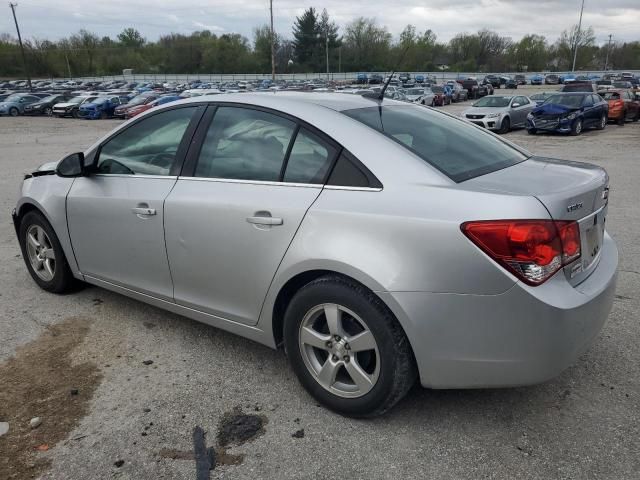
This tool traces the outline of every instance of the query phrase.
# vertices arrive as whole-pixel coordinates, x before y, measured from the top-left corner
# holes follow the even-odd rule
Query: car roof
[[[261,106],[278,110],[287,113],[292,109],[298,110],[301,104],[311,107],[321,107],[333,110],[338,112],[347,110],[378,106],[378,100],[357,95],[337,95],[332,92],[289,92],[280,90],[276,91],[249,93],[227,93],[210,96],[211,101],[220,102],[237,103]],[[179,103],[198,103],[206,100],[209,95],[202,96],[186,99]],[[402,105],[406,103],[386,99],[382,102],[386,105]]]

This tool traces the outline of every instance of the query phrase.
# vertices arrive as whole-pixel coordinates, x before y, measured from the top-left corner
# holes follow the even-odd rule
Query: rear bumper
[[[572,364],[592,343],[602,328],[612,307],[617,276],[618,253],[616,245],[609,235],[605,234],[600,262],[592,274],[578,286],[572,288],[561,271],[542,286],[531,287],[518,283],[504,293],[497,295],[470,295],[416,292],[400,292],[381,294],[402,321],[415,353],[422,385],[431,388],[473,388],[519,386],[540,383],[556,376]]]

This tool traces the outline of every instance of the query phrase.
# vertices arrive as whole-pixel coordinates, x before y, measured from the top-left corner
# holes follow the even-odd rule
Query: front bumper
[[[558,117],[554,119],[543,119],[545,120],[527,118],[527,129],[534,129],[540,131],[550,131],[562,133],[567,133],[571,132],[572,127],[572,123],[575,119],[570,119]]]
[[[585,281],[574,287],[570,285],[562,271],[541,286],[533,287],[518,283],[504,293],[497,295],[472,295],[417,292],[393,292],[380,294],[401,320],[413,348],[423,386],[433,388],[476,388],[518,386],[540,383],[555,377],[572,364],[591,345],[603,326],[612,307],[617,276],[618,250],[610,236],[605,233],[599,265]]]
[[[101,112],[97,110],[86,110],[80,109],[79,111],[79,115],[81,118],[90,119],[98,119],[100,118],[100,114]]]
[[[480,119],[473,119],[465,117],[465,119],[474,124],[490,130],[499,130],[501,127],[501,117],[497,117],[487,118],[487,117]]]

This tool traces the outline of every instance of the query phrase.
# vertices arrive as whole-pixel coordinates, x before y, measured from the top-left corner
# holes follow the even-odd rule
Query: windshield
[[[84,97],[81,102],[81,104],[93,102],[97,97],[93,96],[91,97]]]
[[[548,98],[543,104],[549,104],[560,105],[571,108],[578,108],[582,105],[583,97],[582,95],[555,95]]]
[[[57,95],[53,95],[46,97],[41,100],[41,102],[51,102],[55,101],[60,97]]]
[[[79,97],[75,97],[67,101],[69,103],[80,103],[84,101],[87,97],[85,96],[77,96]]]
[[[488,96],[482,98],[472,105],[475,107],[504,107],[508,106],[510,102],[512,97],[500,97]]]
[[[552,95],[548,93],[539,93],[531,96],[530,95],[530,99],[535,100],[543,100]]]
[[[444,87],[436,86],[432,86],[431,88],[434,93],[442,93],[444,91],[443,88]]]
[[[370,107],[343,111],[344,114],[380,132],[399,143],[456,182],[459,182],[517,164],[527,158],[524,154],[492,135],[459,119],[418,106],[397,106]]]
[[[13,95],[9,95],[5,100],[7,102],[16,102],[20,100],[23,96],[22,94],[11,94]]]

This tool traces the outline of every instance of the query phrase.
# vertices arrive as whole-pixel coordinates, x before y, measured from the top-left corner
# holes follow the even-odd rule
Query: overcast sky
[[[83,28],[102,36],[107,35],[114,37],[125,27],[136,27],[148,40],[155,40],[162,34],[173,32],[182,33],[208,29],[216,33],[237,32],[251,39],[253,28],[269,21],[269,0],[92,0],[18,0],[17,12],[23,37],[57,39]],[[581,0],[406,0],[399,1],[379,0],[323,0],[312,4],[318,10],[327,9],[332,18],[342,27],[358,16],[374,17],[396,37],[408,23],[414,24],[418,30],[432,29],[441,41],[446,41],[459,32],[473,32],[485,27],[516,40],[528,33],[544,34],[552,43],[559,36],[560,32],[578,21]],[[583,26],[594,26],[598,43],[604,43],[610,34],[618,41],[640,40],[640,0],[586,0]],[[293,0],[274,0],[275,29],[278,33],[290,38],[293,20],[309,5]],[[2,4],[0,8],[6,11],[0,15],[0,33],[16,34],[8,5]]]

